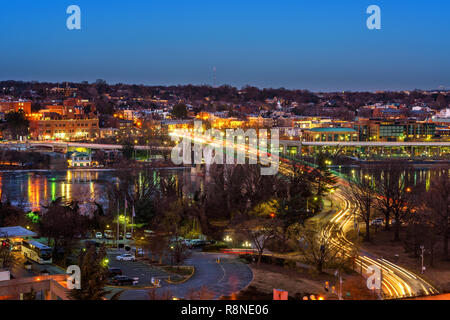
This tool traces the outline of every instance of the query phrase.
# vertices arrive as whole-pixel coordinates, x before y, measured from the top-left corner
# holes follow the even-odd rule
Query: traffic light
[[[329,290],[330,286],[328,281],[326,281],[325,284],[325,291],[328,292],[329,292]]]

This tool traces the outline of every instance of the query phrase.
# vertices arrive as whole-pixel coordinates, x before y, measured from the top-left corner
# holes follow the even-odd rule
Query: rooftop
[[[16,227],[6,227],[0,228],[0,238],[4,237],[5,238],[25,237],[32,237],[36,236],[36,233],[19,226],[14,226]]]
[[[336,128],[313,128],[308,130],[308,131],[317,132],[358,132],[354,129],[350,128],[337,127],[339,128],[334,127]]]
[[[88,153],[84,152],[69,152],[68,155],[70,158],[81,157],[89,157],[92,156]]]

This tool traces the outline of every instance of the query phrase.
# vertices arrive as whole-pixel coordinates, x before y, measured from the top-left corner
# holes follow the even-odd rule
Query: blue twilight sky
[[[445,0],[234,0],[31,0],[2,0],[0,8],[0,80],[76,81],[104,79],[111,83],[123,82],[154,85],[187,84],[213,84],[213,66],[217,67],[217,85],[228,84],[240,87],[247,84],[263,87],[280,87],[306,89],[317,91],[402,89],[450,87],[450,1]],[[66,8],[72,4],[80,5],[82,13],[82,30],[69,31],[66,27]],[[366,28],[366,8],[373,3],[381,7],[382,29],[373,31]]]

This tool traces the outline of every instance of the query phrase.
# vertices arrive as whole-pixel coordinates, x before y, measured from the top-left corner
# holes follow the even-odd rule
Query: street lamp
[[[243,244],[243,247],[251,248],[252,245],[251,244],[249,241],[245,241]]]
[[[105,258],[102,262],[102,265],[105,267],[107,267],[109,263],[109,259]]]

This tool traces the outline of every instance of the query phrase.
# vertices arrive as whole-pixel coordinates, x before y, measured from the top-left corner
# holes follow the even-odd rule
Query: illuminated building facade
[[[68,155],[68,163],[69,167],[73,168],[84,167],[90,167],[92,164],[92,157],[89,153],[81,152],[73,152]]]
[[[30,122],[30,135],[32,140],[70,140],[70,141],[94,139],[99,137],[99,122],[98,118],[82,118],[66,119],[54,119],[32,120]]]
[[[14,112],[12,111],[18,112],[19,110],[23,110],[25,114],[29,115],[30,113],[31,115],[31,102],[24,102],[20,101],[10,102],[4,102],[0,101],[0,112],[5,113]]]
[[[64,140],[69,141],[92,140],[100,136],[99,125],[99,119],[91,114],[85,114],[83,106],[73,106],[73,103],[63,104],[65,105],[49,105],[35,114],[32,114],[28,117],[30,122],[30,137],[34,140]]]
[[[355,125],[355,129],[359,132],[360,140],[365,141],[393,142],[412,141],[428,141],[436,137],[436,123],[424,121],[419,121],[411,119],[382,120],[374,119],[360,119]]]
[[[309,142],[344,142],[359,141],[359,137],[358,133],[355,129],[349,128],[344,128],[341,127],[337,128],[314,128],[303,131],[303,140]]]

